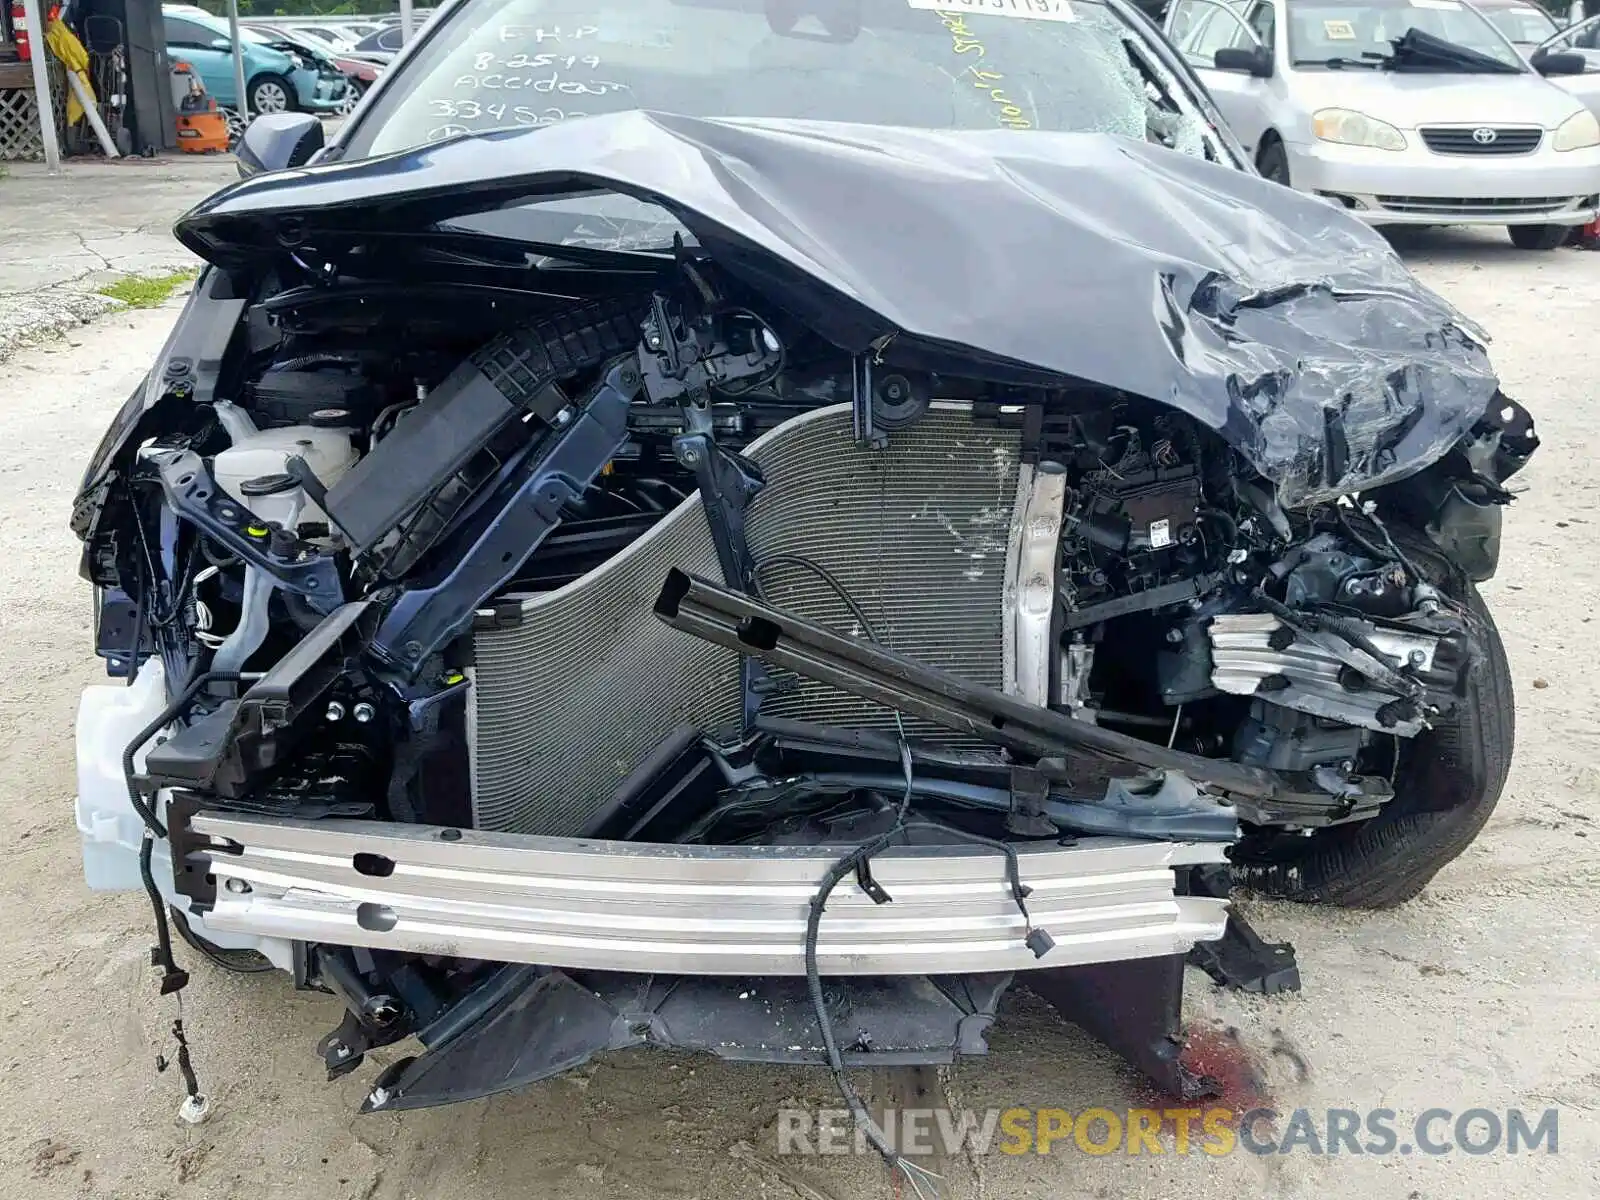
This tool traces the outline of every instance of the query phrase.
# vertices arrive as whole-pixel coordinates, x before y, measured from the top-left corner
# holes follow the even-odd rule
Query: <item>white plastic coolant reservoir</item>
[[[218,486],[247,509],[259,511],[262,497],[246,495],[243,485],[252,480],[286,474],[290,457],[301,457],[325,487],[330,488],[356,463],[357,456],[348,430],[306,425],[237,433],[233,446],[215,455],[212,468]],[[299,508],[299,523],[325,523],[326,515],[307,496]]]

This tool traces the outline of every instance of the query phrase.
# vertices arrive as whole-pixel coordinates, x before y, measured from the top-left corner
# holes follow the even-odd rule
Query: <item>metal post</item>
[[[228,0],[228,14],[236,92],[238,99],[238,109],[241,119],[247,124],[249,119],[249,102],[245,90],[245,77],[238,19],[238,7],[237,0]]]
[[[45,29],[38,0],[23,0],[32,51],[31,56],[31,67],[47,171],[52,174],[60,171],[60,151],[55,129],[53,98],[49,82],[48,68],[49,48],[45,38]]]
[[[400,0],[400,21],[402,36],[402,45],[407,44],[412,38],[414,30],[414,24],[412,0]]]
[[[85,118],[95,133],[103,152],[109,160],[121,157],[99,113],[94,99],[76,73],[69,70],[65,75],[68,86],[84,111]]]

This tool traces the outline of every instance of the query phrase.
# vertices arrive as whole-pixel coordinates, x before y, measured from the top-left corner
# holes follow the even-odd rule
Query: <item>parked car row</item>
[[[1578,95],[1592,98],[1585,57],[1559,49],[1560,33],[1524,54],[1486,13],[1462,0],[1174,0],[1165,16],[1165,33],[1206,84],[1223,116],[1263,174],[1281,183],[1328,198],[1375,225],[1502,224],[1521,249],[1551,249],[1564,243],[1572,226],[1591,223],[1600,208],[1600,118]],[[1537,36],[1542,28],[1518,6],[1505,7],[1519,36]]]
[[[333,114],[347,107],[348,79],[331,58],[241,27],[239,51],[244,73],[244,102],[252,113],[299,111]],[[234,66],[234,45],[228,22],[194,6],[167,5],[162,8],[168,58],[190,62],[207,90],[221,107],[239,109],[241,102]]]
[[[333,24],[247,20],[239,26],[244,75],[244,104],[251,114],[302,111],[320,114],[347,114],[377,80],[403,43],[398,15]],[[233,61],[233,41],[228,21],[194,4],[167,4],[162,9],[169,58],[190,63],[208,91],[223,108],[241,110]],[[418,27],[431,15],[431,10],[418,10]]]
[[[399,17],[393,14],[369,20],[312,23],[288,18],[252,23],[316,42],[335,55],[358,57],[381,63],[390,61],[405,43]],[[415,28],[420,28],[432,16],[432,10],[419,10],[414,13]]]
[[[349,111],[365,92],[384,71],[386,63],[376,58],[345,51],[293,29],[252,23],[242,26],[249,37],[289,52],[296,52],[332,67],[343,75],[348,85],[341,111]]]

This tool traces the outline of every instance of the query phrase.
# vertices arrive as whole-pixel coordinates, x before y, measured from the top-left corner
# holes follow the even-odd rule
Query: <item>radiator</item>
[[[520,621],[476,634],[471,733],[475,825],[482,829],[560,836],[579,832],[621,779],[676,726],[728,727],[739,721],[740,696],[738,656],[663,625],[650,611],[668,568],[721,578],[704,511],[693,495],[623,553],[555,592],[520,596]],[[877,452],[854,443],[849,405],[801,414],[757,440],[746,450],[768,479],[748,514],[747,538],[757,562],[776,554],[800,555],[828,569],[855,599],[881,643],[980,684],[1002,686],[1002,607],[1008,538],[1017,491],[1019,433],[975,423],[965,406],[940,404]],[[796,690],[768,697],[762,711],[856,728],[894,728],[894,714],[809,681],[797,681]],[[857,636],[868,635],[828,587],[802,568],[776,563],[761,576],[769,601]],[[908,720],[908,732],[935,732]]]

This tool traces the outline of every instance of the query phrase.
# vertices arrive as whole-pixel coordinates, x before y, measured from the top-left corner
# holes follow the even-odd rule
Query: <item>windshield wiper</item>
[[[1332,69],[1359,68],[1377,70],[1383,69],[1388,60],[1385,56],[1382,61],[1374,61],[1370,58],[1356,59],[1345,57],[1334,57],[1326,59],[1295,59],[1292,65],[1297,67],[1310,66],[1320,66]]]
[[[1392,41],[1393,51],[1388,55],[1365,51],[1363,57],[1373,61],[1382,69],[1401,71],[1418,71],[1521,74],[1521,67],[1412,27],[1401,37]]]

